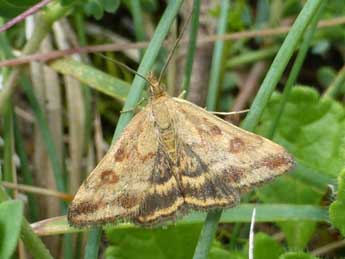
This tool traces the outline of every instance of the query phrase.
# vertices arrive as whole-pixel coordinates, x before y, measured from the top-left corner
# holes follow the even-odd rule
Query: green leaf
[[[256,222],[271,222],[275,221],[284,222],[290,220],[299,221],[307,219],[311,221],[327,221],[327,210],[319,206],[303,205],[272,204],[241,204],[236,207],[224,210],[224,211],[221,217],[221,222],[225,223],[242,222],[251,222],[251,218],[252,214],[254,208],[256,208]],[[177,223],[185,224],[198,223],[202,221],[205,217],[205,213],[195,212],[190,214]]]
[[[90,0],[84,5],[84,9],[85,13],[89,16],[93,16],[94,18],[98,20],[102,18],[104,10],[102,5],[101,4],[98,0]]]
[[[336,177],[343,166],[343,162],[345,158],[344,152],[341,152],[344,147],[343,134],[345,127],[345,110],[339,103],[329,98],[321,98],[316,90],[309,87],[295,87],[292,91],[274,139],[275,141],[284,145],[294,156],[299,162],[317,171],[323,171],[327,176]],[[266,133],[272,122],[272,114],[275,114],[281,100],[281,94],[275,94],[271,99],[261,121],[260,133]]]
[[[207,258],[212,259],[246,259],[248,258],[245,254],[240,251],[234,251],[236,250],[230,251],[229,251],[221,247],[221,243],[216,241],[214,241],[213,245],[210,250],[209,257]]]
[[[120,0],[101,0],[102,5],[103,3],[104,10],[110,13],[115,13],[119,7],[120,5]]]
[[[319,69],[318,68],[317,75],[317,79],[320,84],[325,88],[329,86],[335,78],[336,77],[336,73],[335,69],[329,66],[324,66]]]
[[[345,115],[344,108],[338,103],[328,98],[320,98],[319,94],[313,89],[305,87],[296,87],[292,91],[275,135],[275,141],[284,145],[293,155],[298,162],[316,171],[322,171],[326,175],[333,177],[337,175],[342,165],[344,159],[343,146],[343,140],[342,133],[345,129],[344,116]],[[300,181],[295,176],[303,174],[303,167],[298,167],[293,174],[279,178],[273,183],[258,190],[258,195],[262,201],[272,203],[316,204],[319,204],[326,187],[317,189]],[[306,245],[310,239],[315,229],[315,223],[307,221],[279,223],[286,237],[289,247],[293,249],[302,250]],[[262,122],[259,129],[260,134],[265,134],[271,126],[273,114],[277,112],[281,98],[281,94],[275,94],[271,99],[269,104],[262,118]]]
[[[59,0],[60,4],[63,6],[71,5],[76,2],[80,0]]]
[[[339,229],[342,235],[345,236],[345,184],[345,168],[340,174],[338,178],[338,191],[337,200],[333,202],[330,206],[329,210],[329,214],[331,222],[335,227]]]
[[[286,253],[280,256],[279,259],[320,259],[319,257],[315,257],[309,254],[301,252],[289,252],[287,253]]]
[[[111,244],[106,251],[106,259],[118,258],[125,259],[137,258],[146,259],[150,259],[154,255],[154,259],[181,259],[185,258],[188,259],[192,257],[199,233],[201,229],[201,225],[186,225],[184,226],[172,226],[165,229],[162,228],[158,229],[144,229],[140,228],[126,229],[114,229],[108,228],[106,231],[106,235]]]
[[[0,16],[3,17],[8,18],[12,18],[21,13],[32,6],[38,2],[40,1],[36,0],[13,0],[9,1],[5,0],[0,0]]]
[[[19,237],[23,215],[23,205],[21,201],[7,201],[0,204],[0,258],[5,259],[10,258],[17,244]]]
[[[272,203],[279,203],[277,202],[285,203],[308,204],[318,204],[322,197],[322,193],[314,191],[311,187],[291,177],[281,177],[271,184],[258,190],[258,195],[263,202]],[[288,244],[291,249],[303,249],[306,245],[311,237],[316,227],[316,223],[310,221],[304,220],[297,221],[279,222],[277,224],[280,226],[286,237]]]
[[[264,233],[257,233],[256,235],[255,233],[254,244],[254,258],[257,259],[275,259],[279,257],[280,255],[284,253],[283,247],[279,244],[280,243],[270,236]],[[249,245],[245,246],[245,251],[248,256],[248,246]]]

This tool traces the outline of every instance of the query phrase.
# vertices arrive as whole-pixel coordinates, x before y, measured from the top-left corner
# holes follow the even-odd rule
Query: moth
[[[281,146],[265,138],[236,127],[188,101],[169,96],[151,73],[148,78],[150,85],[150,99],[148,105],[134,117],[124,130],[124,132],[81,186],[75,196],[68,210],[68,220],[71,225],[78,227],[128,221],[141,226],[153,226],[175,219],[191,210],[202,211],[217,208],[227,208],[235,206],[240,201],[240,195],[290,170],[294,164],[292,156]]]

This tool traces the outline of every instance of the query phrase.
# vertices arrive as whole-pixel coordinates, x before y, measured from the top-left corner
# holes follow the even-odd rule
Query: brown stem
[[[8,182],[3,181],[2,184],[5,187],[11,189],[13,189],[25,192],[33,193],[41,195],[56,197],[56,198],[61,199],[65,201],[72,201],[73,199],[73,195],[68,194],[59,192],[52,190],[38,187],[34,186],[25,185],[21,184],[16,184]]]
[[[263,61],[262,61],[255,64],[250,71],[247,79],[244,83],[231,109],[231,110],[235,111],[242,110],[246,108],[247,104],[250,100],[255,94],[259,86],[260,78],[264,72],[265,72],[267,67],[267,63]],[[237,124],[239,123],[239,115],[230,115],[225,118],[227,121],[231,121],[232,123]]]
[[[40,54],[28,55],[14,59],[10,59],[0,62],[0,67],[11,66],[16,66],[35,61],[46,61],[78,53],[91,53],[96,52],[117,51],[121,51],[131,49],[140,49],[148,47],[148,42],[137,42],[135,43],[122,43],[106,44],[90,46],[87,46],[79,48],[73,48]],[[214,42],[218,40],[222,40],[226,41],[231,40],[237,40],[258,37],[275,36],[287,33],[291,29],[290,25],[277,28],[271,29],[265,29],[253,31],[248,31],[238,32],[221,35],[212,35],[200,37],[200,41],[199,39],[197,45],[200,48],[206,43]],[[323,28],[330,27],[343,24],[345,23],[345,17],[339,17],[334,19],[324,20],[319,23],[318,28]],[[189,42],[186,40],[181,40],[181,45],[185,45]],[[168,44],[168,41],[163,44]],[[24,55],[30,53],[23,53]]]
[[[6,23],[1,27],[0,28],[0,33],[5,31],[7,30],[16,24],[22,21],[39,10],[41,8],[47,5],[51,0],[43,0],[34,5],[33,6],[17,16]]]

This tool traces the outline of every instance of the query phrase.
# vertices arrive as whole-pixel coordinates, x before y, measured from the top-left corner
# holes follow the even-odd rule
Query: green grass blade
[[[319,206],[311,205],[281,204],[252,204],[244,203],[232,208],[223,210],[219,223],[250,223],[253,209],[256,208],[257,213],[256,222],[274,222],[297,221],[301,221],[305,220],[325,223],[329,222],[328,208]],[[34,223],[38,230],[39,234],[43,236],[84,232],[88,230],[86,229],[70,227],[66,217],[56,217],[47,221]],[[177,225],[184,224],[202,224],[207,216],[205,212],[194,212],[173,223]],[[135,225],[127,223],[122,223],[115,225],[108,225],[103,228],[116,228],[121,229],[132,228],[136,228]]]
[[[224,47],[224,41],[216,41],[214,48],[212,61],[210,75],[210,79],[206,104],[207,109],[212,111],[216,109],[216,104],[217,102],[219,85],[222,68],[222,59]],[[217,27],[218,27],[217,31],[217,35],[222,35],[226,33],[226,29],[228,16],[229,11],[230,1],[226,0],[222,0],[221,5],[221,11]]]
[[[14,145],[13,126],[13,107],[11,97],[5,100],[4,106],[3,123],[4,150],[3,165],[3,175],[0,175],[0,180],[4,179],[6,181],[12,182],[13,180],[14,168],[13,159],[14,150],[13,149]],[[0,33],[0,45],[1,49],[0,51],[1,59],[12,57],[9,43],[5,33]],[[1,70],[1,76],[4,80],[4,81],[8,79],[9,69],[5,68],[5,69]],[[2,18],[0,18],[0,24],[1,26],[4,22]],[[13,191],[7,191],[12,194],[13,194]]]
[[[329,222],[328,212],[326,207],[322,207],[310,205],[301,205],[279,204],[242,204],[238,206],[230,209],[224,210],[220,219],[220,223],[232,223],[236,222],[249,223],[251,222],[252,213],[254,208],[256,209],[256,215],[255,222],[275,222],[296,221],[300,221],[304,220],[320,222]],[[205,213],[194,213],[185,217],[185,218],[178,222],[178,224],[183,224],[200,223],[205,217]]]
[[[24,217],[21,227],[21,238],[25,246],[33,257],[36,258],[48,259],[52,258],[48,250],[40,239],[33,232],[27,220]],[[2,104],[0,100],[0,106],[4,104],[5,112],[5,120],[9,120],[4,123],[9,125],[5,127],[14,127],[14,122],[13,109],[10,96],[5,94],[1,96],[6,98],[2,99],[3,103]],[[3,56],[7,58],[13,57],[10,46],[5,33],[0,34],[0,43]],[[2,202],[9,199],[4,189],[0,185],[0,202]],[[13,134],[12,129],[5,129],[5,134]],[[4,68],[3,72],[4,78],[7,76],[8,70]],[[7,145],[11,144],[11,149],[13,148],[13,144],[12,139]],[[12,155],[12,150],[10,159],[12,162]],[[0,176],[1,174],[1,166],[0,169]],[[7,163],[6,160],[5,158],[5,163]],[[13,139],[13,136],[10,137]],[[4,152],[9,152],[9,150],[7,151]],[[11,116],[7,118],[7,116]],[[1,176],[0,179],[1,182]]]
[[[272,57],[276,54],[280,47],[276,46],[272,46],[267,48],[253,51],[247,52],[241,55],[234,57],[233,57],[227,61],[226,65],[227,69],[231,69],[238,66],[245,65],[250,63],[254,63],[261,60],[268,59]]]
[[[308,0],[295,21],[282,45],[273,62],[252,104],[249,112],[244,121],[242,125],[244,129],[252,131],[254,130],[272,93],[274,90],[282,75],[284,70],[296,47],[310,21],[321,4],[322,0]]]
[[[24,218],[23,220],[21,230],[21,238],[25,245],[25,246],[33,257],[33,258],[37,258],[48,259],[53,258],[50,254],[48,250],[40,239],[32,230],[29,223]]]
[[[52,165],[55,178],[57,184],[57,188],[61,193],[66,191],[64,182],[63,180],[62,167],[59,162],[55,146],[49,130],[48,125],[43,112],[35,96],[31,86],[30,81],[26,77],[22,76],[22,86],[24,91],[27,96],[32,107],[39,125],[47,149],[48,155],[51,160]],[[0,41],[4,51],[6,51],[4,55],[8,58],[13,56],[9,47],[9,44],[3,34]],[[53,8],[58,13],[54,13],[53,17],[61,17],[57,14],[62,15],[66,11],[65,8],[58,7],[57,9]],[[63,204],[62,207],[67,208]]]
[[[23,55],[31,54],[37,51],[40,46],[42,41],[49,32],[52,25],[55,21],[66,15],[71,8],[75,3],[68,5],[61,6],[60,2],[55,2],[45,7],[45,11],[39,12],[36,16],[36,25],[30,39],[25,45],[22,51]],[[0,113],[2,113],[5,104],[7,99],[11,96],[15,89],[18,76],[20,74],[21,68],[14,68],[9,77],[12,80],[8,80],[8,81],[0,92]]]
[[[13,254],[18,242],[21,228],[21,224],[23,220],[23,202],[19,200],[11,200],[0,203],[0,217],[1,231],[2,241],[0,245],[0,258],[7,259],[14,258]]]
[[[170,2],[159,23],[142,60],[140,64],[137,73],[146,76],[152,67],[164,40],[168,32],[171,25],[174,20],[183,1],[179,0]],[[123,109],[127,111],[133,109],[137,104],[141,95],[141,93],[145,85],[146,81],[139,76],[135,76],[128,97],[126,101]],[[118,122],[114,135],[113,140],[117,138],[133,116],[133,112],[126,112],[121,115]]]
[[[296,172],[297,170],[299,174],[292,172],[292,176],[297,179],[309,185],[311,185],[323,192],[324,190],[328,188],[329,184],[336,187],[337,186],[337,182],[336,178],[329,177],[325,172],[321,172],[315,171],[315,169],[310,168],[302,164],[301,162],[297,161]]]
[[[141,5],[140,1],[135,0],[131,0],[130,3],[131,11],[134,24],[136,39],[138,41],[143,41],[145,40],[145,36],[144,23],[142,14]]]
[[[92,228],[90,232],[88,234],[88,238],[87,245],[85,251],[85,255],[84,257],[85,259],[98,258],[99,246],[99,244],[101,239],[102,231],[97,227],[93,228]]]
[[[3,164],[4,170],[3,179],[6,181],[13,182],[13,175],[14,173],[13,168],[14,170],[13,157],[14,152],[13,148],[14,146],[13,125],[13,110],[12,103],[11,99],[7,99],[6,102],[4,112],[4,129],[3,127],[4,133],[4,166]],[[13,194],[13,191],[9,191],[9,193]]]
[[[93,117],[92,96],[92,91],[84,84],[80,84],[83,86],[82,88],[84,100],[85,119],[84,128],[85,128],[84,145],[83,145],[85,153],[87,153],[88,147],[90,142],[92,138]],[[84,16],[82,13],[79,12],[74,15],[74,20],[80,46],[85,46],[87,43],[86,34],[85,30],[86,26]],[[84,63],[88,62],[87,61],[85,55],[81,55],[81,57]]]
[[[50,259],[54,258],[50,255],[50,253],[43,243],[41,239],[34,233],[30,225],[24,217],[23,220],[21,227],[21,232],[20,236],[25,246],[29,252],[33,257],[34,258]],[[9,198],[6,192],[0,184],[0,202],[5,202],[3,201],[9,200]],[[1,174],[1,167],[0,169],[0,176]]]
[[[145,33],[143,16],[141,6],[141,2],[136,0],[130,0],[130,9],[131,11],[134,24],[134,26],[136,38],[137,41],[144,41],[146,37],[145,38]],[[141,58],[144,54],[145,50],[141,48],[140,52],[140,56]]]
[[[50,67],[59,72],[65,75],[69,75],[75,78],[79,81],[83,83],[82,86],[88,86],[100,92],[110,96],[122,102],[124,102],[128,94],[130,85],[126,82],[122,80],[113,77],[91,66],[82,63],[72,59],[60,59],[50,63]]]
[[[35,117],[39,126],[40,131],[44,140],[44,144],[46,147],[49,158],[50,158],[55,179],[56,180],[57,190],[61,192],[66,192],[65,183],[64,183],[62,166],[60,163],[56,150],[55,144],[49,130],[48,124],[44,114],[34,93],[30,81],[26,77],[22,77],[21,84],[24,91],[29,101],[35,115]],[[66,209],[67,207],[64,202],[62,208]]]
[[[42,135],[43,141],[47,151],[48,156],[51,162],[53,172],[56,183],[57,190],[61,192],[66,192],[66,186],[64,180],[63,172],[63,168],[59,160],[54,142],[49,129],[47,121],[38,101],[34,93],[29,80],[24,76],[21,79],[21,84],[24,91],[29,100],[31,106],[35,115],[40,131]],[[64,252],[65,258],[70,258],[72,254],[71,251],[71,236],[67,235],[63,238],[64,248]],[[63,213],[67,213],[67,203],[61,200],[61,209]]]
[[[21,170],[24,184],[31,185],[33,185],[33,176],[31,171],[29,167],[29,163],[25,150],[24,142],[20,132],[20,129],[18,124],[16,114],[14,117],[14,128],[15,144],[15,148],[20,160]],[[28,204],[29,220],[32,221],[36,221],[38,218],[38,211],[39,207],[37,202],[35,199],[34,195],[30,194],[27,194],[28,198]]]
[[[220,220],[222,214],[222,210],[215,210],[208,213],[206,218],[201,232],[198,241],[193,257],[193,259],[208,258],[209,251],[211,247],[217,228],[219,220]]]
[[[193,4],[193,8],[191,22],[191,27],[190,31],[188,47],[187,51],[185,68],[182,86],[182,89],[186,92],[184,96],[188,96],[191,77],[196,48],[196,44],[197,40],[199,25],[199,19],[201,0],[194,0]]]
[[[324,95],[324,97],[335,98],[337,97],[337,94],[343,91],[345,87],[345,66],[343,66],[341,70],[338,73],[336,77],[325,92]]]
[[[292,88],[297,78],[302,66],[308,50],[312,39],[316,29],[320,17],[327,1],[323,1],[314,16],[306,33],[303,40],[297,56],[290,73],[282,95],[283,97],[280,106],[276,115],[274,119],[271,127],[269,130],[267,137],[271,139],[273,138],[276,129],[278,125],[285,106],[287,102]]]
[[[208,214],[201,232],[199,238],[194,254],[193,259],[207,258],[214,237],[216,232],[218,223],[221,216],[222,210],[215,210],[208,213]],[[222,60],[224,45],[224,41],[217,41],[214,47],[209,86],[207,99],[206,102],[207,109],[212,111],[216,109],[220,77],[221,73]],[[221,35],[225,34],[230,5],[230,1],[226,0],[221,1],[221,11],[218,23],[218,27],[217,34]]]
[[[66,192],[65,184],[63,178],[63,170],[61,165],[59,162],[56,150],[55,145],[51,136],[47,121],[44,114],[34,93],[29,80],[26,78],[22,78],[22,86],[32,108],[38,123],[49,157],[50,157],[54,173],[58,191],[62,192]]]

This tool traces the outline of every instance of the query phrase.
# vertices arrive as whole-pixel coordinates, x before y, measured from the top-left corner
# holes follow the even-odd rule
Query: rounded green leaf
[[[120,0],[104,0],[100,1],[102,2],[104,10],[111,13],[115,13],[119,7],[120,5]]]
[[[151,258],[162,259],[188,259],[192,257],[199,233],[201,229],[201,225],[185,225],[183,226],[171,226],[166,228],[148,229],[137,228],[127,229],[114,229],[108,228],[106,231],[107,238],[111,244],[107,249],[104,257],[108,259],[113,258],[127,258],[125,259],[138,258],[147,259]]]
[[[299,177],[306,175],[305,168],[297,166],[295,171],[291,174],[277,179],[273,183],[258,190],[258,195],[261,200],[267,203],[307,204],[314,205],[319,205],[326,189],[326,185],[332,182],[326,182],[321,186],[314,187],[312,183],[319,179],[318,182],[322,182],[324,177],[330,178],[335,177],[343,166],[344,156],[343,147],[344,149],[343,134],[345,127],[345,110],[339,103],[329,98],[321,98],[317,91],[309,87],[294,87],[291,92],[283,114],[276,131],[274,141],[283,145],[291,152],[298,164],[310,168],[310,180],[301,182]],[[315,223],[308,220],[304,221],[281,222],[279,224],[285,235],[290,248],[296,250],[303,250],[312,236],[316,227]],[[263,135],[270,129],[274,117],[273,114],[277,113],[282,99],[282,95],[276,93],[271,99],[263,116],[259,129],[259,133]]]
[[[84,9],[85,13],[90,16],[92,16],[96,19],[98,20],[102,18],[104,9],[103,8],[99,1],[93,0],[85,4]]]

